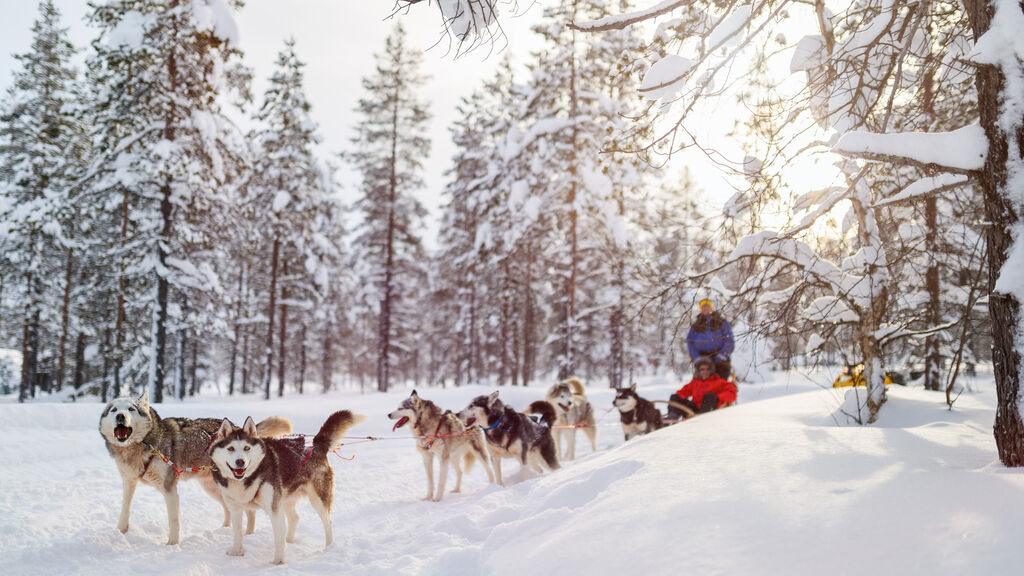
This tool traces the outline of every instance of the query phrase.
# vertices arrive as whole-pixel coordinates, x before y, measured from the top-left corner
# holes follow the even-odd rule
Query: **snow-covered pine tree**
[[[414,318],[412,312],[426,279],[424,253],[419,234],[422,219],[427,212],[413,194],[424,185],[420,174],[431,143],[425,134],[430,115],[427,105],[419,98],[418,92],[426,80],[419,71],[421,56],[407,45],[405,31],[399,22],[386,41],[384,51],[376,55],[377,71],[363,80],[364,97],[360,98],[356,111],[359,116],[352,141],[353,151],[344,154],[361,176],[360,196],[356,206],[362,217],[353,246],[353,256],[365,265],[360,283],[377,292],[368,297],[380,308],[364,311],[376,320],[377,387],[386,392],[396,367],[411,365],[414,349],[398,345],[401,338],[413,336],[416,332],[409,324]]]
[[[213,301],[221,283],[212,266],[213,256],[202,249],[215,241],[218,225],[210,219],[225,212],[227,187],[223,185],[233,180],[242,155],[233,126],[222,114],[221,101],[232,89],[246,94],[248,74],[239,64],[240,55],[231,8],[241,6],[236,0],[114,0],[93,5],[89,21],[100,30],[89,65],[89,79],[95,95],[92,118],[97,149],[88,184],[91,195],[120,217],[95,233],[114,233],[105,238],[107,261],[117,262],[116,312],[113,325],[101,331],[112,333],[112,372],[116,389],[123,378],[150,388],[154,402],[162,402],[167,371],[168,333],[187,332],[196,324],[200,302]]]
[[[278,397],[284,393],[289,308],[302,303],[308,294],[305,250],[314,232],[314,221],[321,202],[321,175],[313,149],[317,142],[316,127],[310,116],[311,106],[304,92],[303,64],[295,53],[295,40],[288,40],[278,56],[276,67],[256,117],[259,127],[251,137],[255,157],[252,180],[247,188],[248,201],[255,211],[254,217],[263,224],[259,228],[269,235],[259,249],[263,251],[260,267],[252,271],[262,279],[260,300],[267,303],[265,312],[267,323],[262,386],[264,397],[269,400],[274,363],[275,337],[278,349]]]
[[[600,17],[609,14],[609,6],[604,0],[568,0],[545,10],[545,20],[533,28],[546,40],[536,59],[527,93],[523,150],[533,158],[531,194],[539,194],[550,215],[545,262],[555,270],[563,287],[555,289],[552,305],[557,323],[549,331],[557,336],[558,377],[579,373],[590,377],[603,366],[613,381],[621,382],[624,365],[626,306],[624,299],[625,267],[623,253],[629,251],[624,214],[627,198],[642,185],[639,162],[622,154],[601,152],[633,148],[628,143],[616,141],[628,126],[621,118],[638,116],[640,104],[635,92],[634,61],[640,58],[642,45],[629,29],[599,38],[574,32],[564,25],[580,17]],[[646,133],[642,123],[634,126],[633,136]]]
[[[21,347],[23,356],[19,401],[35,395],[37,384],[50,388],[56,375],[59,388],[64,365],[72,278],[75,211],[73,181],[80,173],[84,155],[82,133],[72,114],[76,73],[70,62],[75,50],[60,22],[60,13],[51,0],[39,3],[40,14],[32,28],[33,39],[30,51],[15,56],[20,64],[4,102],[0,126],[0,236],[4,236],[0,276],[7,279],[7,300],[16,289],[15,307],[20,313],[22,326]]]

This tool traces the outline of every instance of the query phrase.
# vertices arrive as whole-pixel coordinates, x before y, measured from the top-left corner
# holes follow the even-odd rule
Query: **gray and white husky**
[[[424,500],[441,501],[445,491],[449,466],[454,467],[456,474],[456,484],[452,492],[460,492],[463,472],[462,461],[465,461],[465,471],[469,470],[478,457],[482,462],[490,482],[494,483],[494,476],[488,458],[483,432],[469,433],[461,420],[451,411],[444,411],[431,401],[422,399],[415,390],[399,406],[396,410],[388,414],[389,419],[396,420],[393,431],[410,422],[414,434],[419,437],[416,446],[422,457],[427,477],[427,492]],[[435,455],[440,463],[439,477],[435,492],[433,465]]]
[[[579,378],[571,377],[550,387],[547,392],[545,399],[555,407],[556,417],[554,428],[555,438],[565,458],[572,460],[575,456],[576,432],[581,429],[591,441],[592,452],[596,452],[596,423],[593,406],[586,397],[584,384]]]
[[[333,499],[334,477],[327,456],[338,444],[349,428],[366,418],[346,410],[336,412],[330,416],[313,439],[312,446],[306,449],[304,437],[264,438],[259,436],[257,426],[250,416],[241,428],[237,428],[227,419],[222,422],[216,441],[208,449],[214,465],[213,477],[230,512],[234,543],[226,554],[234,556],[243,556],[241,520],[243,510],[263,509],[270,516],[274,537],[274,564],[284,564],[285,541],[293,543],[298,520],[295,508],[299,499],[305,495],[321,519],[325,533],[325,547],[334,542],[330,514]]]
[[[109,453],[116,463],[123,485],[123,497],[117,528],[123,533],[127,532],[133,497],[139,482],[152,486],[164,496],[168,517],[169,528],[168,545],[178,544],[180,540],[180,507],[177,485],[179,479],[198,479],[205,491],[224,507],[224,526],[228,525],[229,516],[220,493],[211,476],[211,463],[207,450],[222,422],[215,418],[161,418],[150,405],[148,390],[137,399],[120,397],[110,401],[100,415],[99,428]],[[260,435],[278,435],[291,433],[291,423],[286,419],[272,416],[256,426]],[[253,522],[251,518],[247,528],[252,532]],[[171,462],[166,462],[159,455],[166,457]]]
[[[491,394],[478,396],[458,415],[466,426],[479,425],[484,430],[498,484],[504,485],[501,469],[501,458],[514,458],[520,461],[523,480],[528,479],[528,471],[531,467],[539,473],[543,472],[545,466],[552,471],[560,467],[557,449],[553,440],[550,427],[546,424],[536,422],[530,417],[503,404],[496,391]]]

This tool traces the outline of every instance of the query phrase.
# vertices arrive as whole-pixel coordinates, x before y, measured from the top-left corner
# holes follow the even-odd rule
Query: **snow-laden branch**
[[[899,203],[929,195],[939,194],[948,190],[957,188],[971,182],[970,178],[963,174],[941,174],[937,176],[923,178],[915,181],[894,195],[873,204],[873,209]]]
[[[967,172],[982,170],[987,156],[988,140],[980,124],[974,123],[954,131],[930,133],[916,132],[881,134],[860,131],[850,132],[842,136],[833,151],[855,157],[875,159],[903,159],[909,162],[946,171]]]
[[[677,9],[694,3],[694,0],[665,0],[649,8],[605,17],[597,20],[580,22],[572,22],[568,25],[573,29],[588,32],[597,32],[622,29],[633,24],[649,20]]]

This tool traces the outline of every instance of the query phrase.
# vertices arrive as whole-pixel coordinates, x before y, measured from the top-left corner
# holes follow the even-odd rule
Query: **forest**
[[[994,9],[987,4],[869,0],[827,8],[824,1],[663,2],[647,9],[605,0],[564,0],[539,3],[541,49],[521,62],[498,52],[493,76],[459,104],[459,121],[448,129],[458,151],[450,161],[438,238],[424,239],[423,173],[432,103],[422,99],[421,49],[408,45],[402,18],[436,18],[463,50],[501,41],[501,14],[523,8],[492,0],[398,1],[395,29],[384,45],[373,49],[377,72],[363,79],[350,148],[319,155],[316,115],[305,95],[303,58],[292,41],[283,45],[266,93],[255,95],[231,17],[240,0],[109,0],[90,3],[91,46],[72,46],[52,0],[45,0],[0,110],[0,347],[20,352],[20,363],[0,359],[0,387],[22,400],[63,390],[104,399],[148,389],[155,403],[215,386],[224,394],[258,394],[265,398],[349,386],[386,391],[391,385],[524,385],[578,375],[591,382],[622,387],[638,375],[689,372],[683,339],[701,298],[711,298],[734,325],[738,341],[735,363],[740,381],[755,382],[768,370],[863,363],[869,389],[862,418],[870,423],[885,399],[882,377],[888,372],[914,373],[926,389],[950,393],[960,371],[990,361],[1014,398],[1019,358],[1011,333],[1018,323],[1017,286],[995,290],[1015,229],[1022,125],[1006,86],[1014,87],[1013,51],[978,50]],[[695,150],[710,157],[739,184],[723,211],[700,201],[701,183],[678,163]],[[692,126],[725,102],[741,112],[727,130],[735,150],[701,140]],[[357,202],[339,201],[337,169],[344,164],[359,174]],[[228,108],[253,103],[246,129],[231,121]],[[86,53],[84,72],[70,64],[80,50]],[[810,184],[801,163],[828,183]]]

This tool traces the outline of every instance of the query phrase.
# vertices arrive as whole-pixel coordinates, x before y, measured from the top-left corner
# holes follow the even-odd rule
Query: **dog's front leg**
[[[272,563],[277,565],[284,564],[284,556],[287,528],[283,502],[278,504],[277,509],[273,511],[270,516],[274,538],[274,556]]]
[[[566,454],[567,459],[571,460],[575,459],[575,449],[577,430],[574,428],[567,428],[562,430],[564,430],[567,436],[566,445],[567,449]]]
[[[253,510],[248,510],[248,508],[245,512],[247,521],[245,534],[253,534],[255,527],[256,512]]]
[[[439,459],[440,463],[439,478],[437,487],[433,499],[436,503],[442,500],[446,486],[448,470],[450,463],[450,447],[446,444],[443,449]]]
[[[428,482],[428,487],[426,495],[423,500],[429,500],[433,499],[434,491],[433,459],[433,454],[428,450],[421,450],[421,454]]]
[[[167,545],[177,545],[180,540],[180,502],[177,490],[177,483],[172,479],[164,483],[164,496],[168,516],[169,528],[169,536]]]
[[[490,451],[491,461],[493,467],[497,482],[499,485],[504,486],[501,467],[501,455],[497,454],[493,451]]]
[[[243,510],[240,506],[236,508],[229,508],[233,539],[232,547],[227,551],[227,555],[234,556],[244,556],[243,542],[242,521]]]
[[[123,477],[123,493],[122,504],[119,519],[117,525],[117,529],[122,533],[126,533],[129,527],[129,521],[131,505],[134,493],[140,480],[136,477]]]

